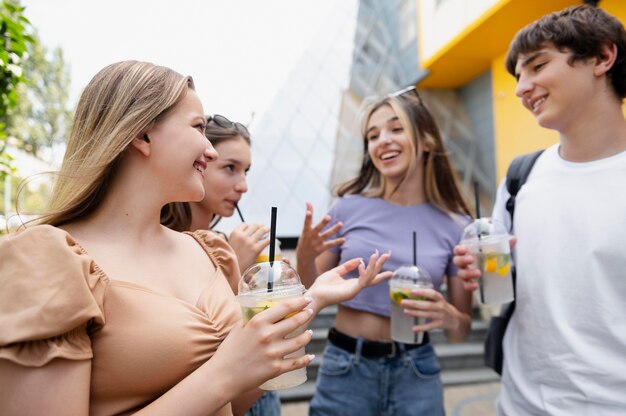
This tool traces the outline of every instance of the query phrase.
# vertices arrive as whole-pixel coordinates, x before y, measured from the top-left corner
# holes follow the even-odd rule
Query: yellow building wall
[[[515,156],[550,146],[559,141],[558,133],[552,130],[545,129],[539,126],[530,112],[523,107],[519,99],[515,94],[516,81],[506,70],[504,64],[506,53],[496,57],[492,62],[491,69],[492,79],[495,153],[496,163],[496,174],[498,183],[502,180],[510,163]],[[615,16],[622,22],[626,22],[626,2],[622,0],[602,0],[599,4],[603,9]]]

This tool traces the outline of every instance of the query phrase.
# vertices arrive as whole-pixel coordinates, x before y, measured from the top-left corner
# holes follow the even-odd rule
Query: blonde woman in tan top
[[[224,241],[208,232],[178,233],[159,224],[160,207],[170,202],[199,200],[204,196],[203,177],[205,167],[218,156],[204,136],[206,119],[191,78],[150,63],[127,61],[105,67],[88,83],[79,100],[63,164],[52,194],[50,212],[35,226],[0,240],[0,414],[32,414],[95,415],[135,413],[201,415],[231,415],[230,403],[242,393],[281,373],[307,365],[313,356],[290,359],[281,358],[310,342],[311,332],[286,340],[285,335],[308,323],[314,313],[322,307],[353,297],[362,288],[388,277],[379,271],[387,257],[372,256],[366,269],[356,258],[319,277],[306,296],[267,309],[242,326],[240,310],[225,277],[240,273],[233,252]],[[344,280],[341,276],[359,267],[360,278]]]

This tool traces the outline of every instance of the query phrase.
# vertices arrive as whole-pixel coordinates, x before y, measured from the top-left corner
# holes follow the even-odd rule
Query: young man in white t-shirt
[[[516,196],[514,232],[518,240],[514,250],[517,270],[516,307],[504,337],[504,361],[500,395],[497,403],[498,415],[626,415],[626,124],[621,107],[626,91],[626,32],[619,21],[596,7],[581,5],[545,16],[519,31],[510,47],[506,62],[507,69],[518,81],[516,94],[542,127],[557,130],[560,135],[559,143],[545,150],[535,164],[527,181]],[[464,246],[456,246],[454,259],[467,290],[475,290],[480,271],[466,268],[473,262]],[[510,195],[502,184],[498,190],[493,217],[510,223],[505,204]]]

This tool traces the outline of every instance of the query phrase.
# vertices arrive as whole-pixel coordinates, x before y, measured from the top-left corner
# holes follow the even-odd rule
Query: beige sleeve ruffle
[[[21,365],[35,367],[42,366],[56,358],[79,360],[92,358],[91,343],[88,332],[104,324],[103,302],[107,279],[88,256],[67,232],[52,226],[41,225],[29,228],[16,234],[0,238],[0,359],[6,359]]]

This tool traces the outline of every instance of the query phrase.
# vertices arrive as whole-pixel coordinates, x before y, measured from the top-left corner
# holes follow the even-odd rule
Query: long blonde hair
[[[64,159],[53,189],[48,213],[41,218],[40,223],[58,226],[84,217],[92,212],[100,205],[115,174],[120,161],[132,140],[140,136],[184,98],[189,88],[194,89],[193,80],[168,68],[145,62],[124,61],[107,66],[94,76],[82,93],[76,109]]]
[[[367,125],[373,113],[384,106],[392,107],[410,140],[412,157],[408,171],[409,173],[417,162],[417,151],[419,146],[424,146],[423,159],[423,187],[426,200],[444,211],[449,213],[471,215],[468,205],[459,189],[457,176],[452,168],[438,127],[432,115],[417,95],[407,93],[400,96],[389,96],[371,101],[365,106],[361,119],[361,131],[364,147],[364,154],[359,174],[353,179],[339,186],[337,193],[340,197],[347,194],[361,194],[371,197],[382,197],[387,190],[388,185],[369,157],[367,134]],[[399,186],[408,178],[404,177]]]

